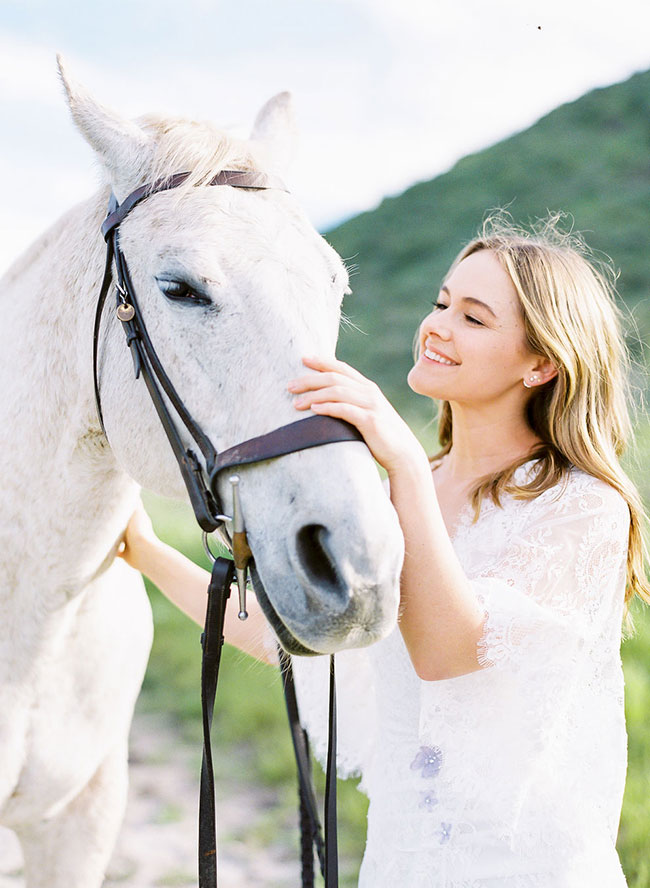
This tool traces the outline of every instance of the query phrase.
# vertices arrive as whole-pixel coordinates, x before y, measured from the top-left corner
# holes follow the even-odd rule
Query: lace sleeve
[[[485,631],[479,645],[479,660],[482,666],[532,673],[554,670],[566,681],[567,671],[586,653],[607,624],[621,624],[630,513],[618,492],[589,477],[588,482],[541,506],[538,515],[521,530],[515,530],[504,555],[472,579],[475,590],[486,611]]]
[[[510,503],[502,510],[494,507],[492,522],[479,520],[463,540],[461,560],[486,615],[478,652],[482,670],[445,681],[421,683],[420,734],[422,742],[432,742],[440,727],[440,714],[446,707],[449,720],[466,724],[468,732],[479,717],[480,699],[501,700],[503,733],[510,729],[513,738],[526,720],[529,741],[542,744],[564,714],[577,680],[584,680],[588,670],[596,674],[603,659],[619,653],[630,515],[625,502],[615,490],[581,472],[559,496],[553,490],[520,508]],[[474,701],[467,712],[463,708],[470,699]],[[495,725],[494,739],[500,734]]]
[[[455,783],[448,792],[462,808],[468,799],[480,799],[488,772],[491,776],[491,815],[506,837],[515,827],[522,802],[532,784],[539,794],[562,778],[567,793],[579,768],[561,758],[567,749],[577,756],[588,757],[603,708],[618,711],[620,691],[617,678],[630,515],[623,497],[603,483],[580,472],[558,497],[556,489],[526,503],[510,502],[492,511],[490,520],[472,525],[457,549],[463,565],[486,614],[484,633],[479,643],[480,671],[437,682],[420,682],[419,739],[423,746],[443,749]],[[611,740],[613,771],[618,767],[618,733]]]

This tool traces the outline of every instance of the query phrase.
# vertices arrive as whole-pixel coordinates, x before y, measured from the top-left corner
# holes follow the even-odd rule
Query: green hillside
[[[595,91],[548,114],[530,128],[476,154],[465,157],[448,172],[428,182],[415,185],[398,197],[384,200],[376,210],[362,214],[328,233],[327,237],[344,258],[359,268],[352,278],[353,295],[344,303],[347,316],[368,335],[349,329],[342,332],[338,354],[377,380],[395,404],[414,421],[430,417],[430,409],[424,399],[408,393],[404,378],[410,366],[410,345],[417,323],[427,312],[443,275],[461,246],[472,237],[488,209],[507,206],[518,223],[545,214],[547,209],[565,211],[573,216],[576,229],[584,232],[590,247],[609,254],[621,271],[619,289],[629,306],[634,307],[642,333],[650,333],[650,261],[650,72],[644,72],[623,83]]]

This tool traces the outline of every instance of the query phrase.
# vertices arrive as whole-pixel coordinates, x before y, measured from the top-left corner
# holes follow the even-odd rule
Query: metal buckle
[[[220,515],[216,517],[223,523],[216,530],[223,542],[232,554],[234,563],[238,589],[239,605],[238,618],[243,621],[249,617],[246,608],[246,595],[248,580],[248,564],[252,557],[252,553],[248,544],[239,490],[240,475],[232,475],[229,479],[232,493],[233,516]],[[207,555],[214,562],[216,557],[210,549],[208,533],[202,532],[203,545]]]

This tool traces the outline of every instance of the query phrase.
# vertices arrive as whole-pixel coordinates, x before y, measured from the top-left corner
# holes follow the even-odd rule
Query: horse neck
[[[34,563],[34,535],[50,583],[67,595],[74,595],[100,570],[125,524],[137,496],[137,486],[118,468],[98,426],[93,398],[92,369],[92,333],[95,303],[101,280],[105,251],[99,228],[105,205],[105,194],[99,195],[73,209],[51,228],[10,268],[0,286],[4,319],[0,339],[0,367],[3,398],[0,407],[0,423],[8,438],[0,456],[3,481],[3,517],[0,524],[2,547],[10,561]]]

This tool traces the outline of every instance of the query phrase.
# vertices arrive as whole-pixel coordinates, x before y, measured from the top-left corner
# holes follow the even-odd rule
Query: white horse
[[[142,485],[161,494],[185,498],[181,477],[142,380],[138,380],[110,299],[103,316],[99,369],[106,437],[101,431],[93,397],[92,329],[105,251],[100,229],[111,187],[120,201],[140,184],[191,169],[191,184],[147,199],[123,222],[121,240],[149,332],[165,368],[188,407],[219,450],[297,419],[285,383],[302,371],[302,354],[333,355],[347,275],[340,259],[310,225],[290,195],[280,190],[259,191],[203,186],[220,168],[282,172],[293,141],[289,97],[281,93],[262,107],[249,141],[238,141],[201,122],[148,116],[134,123],[106,110],[61,71],[72,118],[105,169],[108,183],[90,199],[69,211],[14,264],[2,282],[1,372],[2,496],[0,579],[0,823],[16,831],[23,848],[28,888],[93,888],[100,885],[122,819],[126,792],[127,733],[151,644],[152,620],[141,578],[114,555]],[[303,646],[323,652],[367,644],[386,634],[395,622],[402,542],[395,517],[364,444],[350,442],[327,445],[240,470],[242,502],[254,557],[277,625]]]

